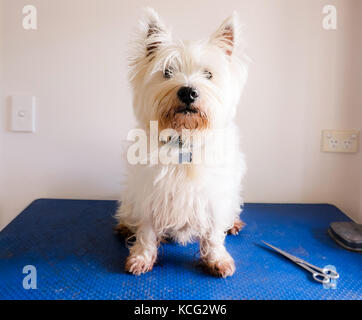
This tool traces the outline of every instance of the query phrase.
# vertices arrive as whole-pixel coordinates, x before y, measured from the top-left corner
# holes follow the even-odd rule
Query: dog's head
[[[184,129],[197,130],[223,128],[233,119],[243,86],[247,77],[247,65],[234,54],[239,41],[239,28],[237,16],[234,14],[225,20],[219,28],[208,40],[193,42],[172,41],[170,30],[164,25],[154,10],[147,8],[135,43],[136,52],[131,56],[130,67],[130,79],[134,92],[134,107],[137,120],[143,125],[147,127],[151,120],[157,120],[161,129],[171,128],[180,131]]]

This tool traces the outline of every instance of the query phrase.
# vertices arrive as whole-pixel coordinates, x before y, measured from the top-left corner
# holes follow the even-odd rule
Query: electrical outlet
[[[22,95],[18,95],[16,96],[12,96],[11,115],[11,131],[18,132],[35,132],[35,110],[36,100],[34,96]]]
[[[352,153],[358,152],[359,139],[359,131],[353,130],[346,130],[342,131],[332,130],[323,130],[322,135],[322,152]]]

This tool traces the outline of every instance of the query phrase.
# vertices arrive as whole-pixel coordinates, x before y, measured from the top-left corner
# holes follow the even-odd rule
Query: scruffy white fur
[[[151,120],[160,121],[162,130],[167,123],[164,118],[166,113],[180,105],[177,93],[182,86],[191,86],[197,89],[199,93],[197,105],[206,122],[205,127],[200,128],[206,140],[198,147],[202,149],[206,146],[222,155],[224,162],[208,164],[205,160],[198,164],[189,163],[183,164],[130,165],[128,171],[126,185],[117,214],[120,229],[126,228],[135,235],[135,242],[130,249],[130,254],[126,263],[126,270],[137,275],[151,270],[157,256],[157,247],[162,239],[168,237],[183,244],[195,240],[200,240],[200,256],[213,274],[224,277],[232,275],[235,270],[234,261],[224,247],[225,233],[237,223],[237,231],[242,227],[239,219],[241,200],[241,182],[246,169],[245,161],[238,145],[238,131],[234,123],[234,119],[241,92],[247,78],[247,66],[244,60],[237,57],[237,47],[239,40],[239,27],[236,13],[229,17],[209,39],[195,42],[173,41],[169,30],[163,23],[153,9],[146,9],[135,40],[135,49],[130,61],[130,80],[133,90],[133,106],[139,126],[149,134]],[[222,141],[214,138],[213,133],[219,130],[225,130],[229,133],[227,139]],[[173,77],[165,78],[164,74],[167,68],[171,68]],[[205,69],[212,74],[211,80],[205,76]],[[168,123],[179,131],[176,123]]]

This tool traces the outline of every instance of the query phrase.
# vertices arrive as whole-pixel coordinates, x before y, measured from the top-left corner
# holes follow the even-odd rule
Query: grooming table
[[[151,272],[138,277],[124,273],[124,264],[128,251],[124,240],[113,232],[115,221],[113,217],[117,205],[115,201],[61,200],[41,199],[34,202],[0,233],[0,299],[191,299],[362,299],[362,254],[343,250],[328,236],[327,231],[330,222],[349,220],[340,210],[331,205],[271,204],[246,204],[241,218],[248,224],[238,236],[227,236],[226,247],[235,260],[237,270],[234,276],[224,279],[205,274],[198,264],[199,255],[197,242],[183,247],[174,243],[163,244],[159,250],[158,263]],[[335,265],[340,275],[335,289],[327,289],[321,284],[314,281],[308,272],[262,245],[261,239],[318,266]],[[24,290],[22,283],[25,276],[22,272],[25,265],[34,265],[37,270],[37,289]]]

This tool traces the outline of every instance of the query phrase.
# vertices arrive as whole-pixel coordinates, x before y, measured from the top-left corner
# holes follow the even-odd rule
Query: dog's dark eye
[[[213,75],[210,71],[206,70],[204,72],[206,78],[210,80],[211,79],[213,78]]]
[[[164,71],[163,75],[165,79],[166,78],[167,79],[172,78],[173,74],[173,72],[171,68],[166,68]]]

